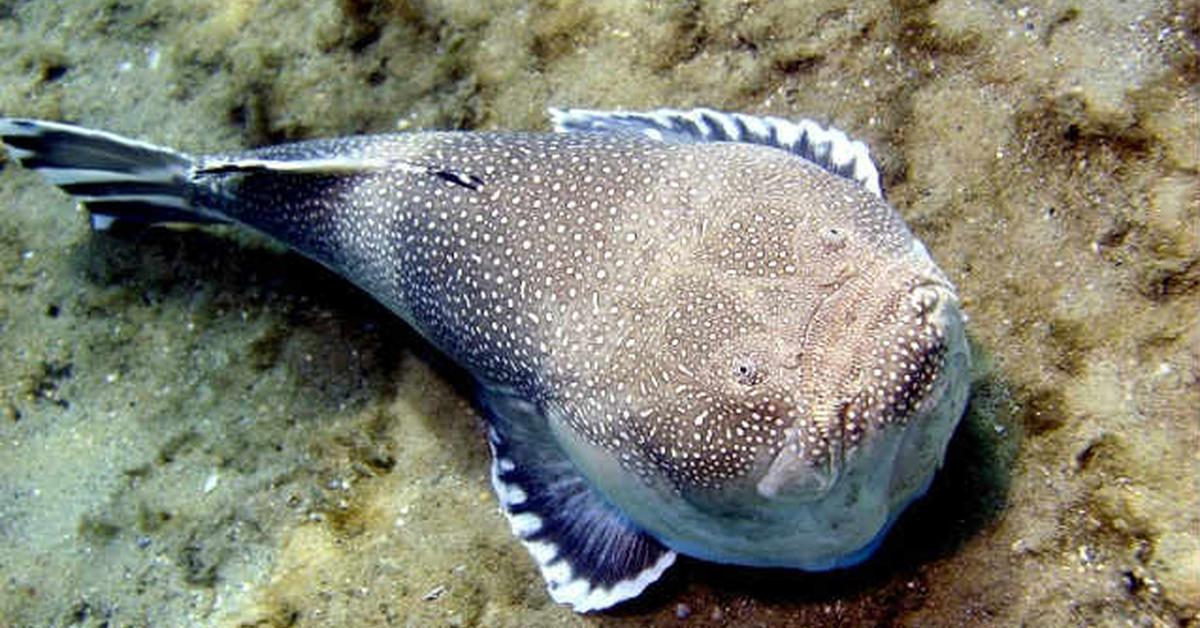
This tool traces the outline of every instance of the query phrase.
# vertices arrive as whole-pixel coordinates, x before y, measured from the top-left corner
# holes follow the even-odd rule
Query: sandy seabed
[[[8,163],[0,179],[0,625],[166,626],[971,625],[1200,625],[1200,11],[1194,3],[1172,2],[600,2],[85,0],[70,3],[0,2],[0,114],[68,120],[195,152],[227,150],[303,138],[410,129],[546,129],[546,105],[629,109],[696,106],[815,119],[868,142],[881,166],[887,194],[961,291],[977,356],[972,404],[932,492],[905,515],[877,557],[858,569],[827,574],[728,568],[686,561],[647,597],[606,616],[578,616],[553,603],[489,494],[486,442],[460,376],[387,312],[337,278],[268,242],[224,228],[93,233],[66,197]]]

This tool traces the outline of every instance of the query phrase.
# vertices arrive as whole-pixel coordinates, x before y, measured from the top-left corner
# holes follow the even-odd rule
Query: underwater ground
[[[226,229],[91,231],[66,196],[9,163],[0,175],[0,626],[445,626],[1200,625],[1200,9],[1194,2],[1110,1],[478,2],[471,0],[209,0],[0,1],[0,114],[68,120],[195,152],[229,150],[295,139],[401,129],[546,129],[546,105],[627,108],[704,106],[819,120],[868,142],[881,165],[888,196],[961,290],[978,364],[972,403],[931,493],[905,515],[877,557],[859,569],[823,574],[731,568],[685,561],[648,596],[609,615],[579,616],[552,603],[530,558],[512,537],[490,491],[485,440],[461,377],[380,306],[322,269],[263,240]]]

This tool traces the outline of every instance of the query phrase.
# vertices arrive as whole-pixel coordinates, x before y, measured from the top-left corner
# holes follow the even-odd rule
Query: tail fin
[[[116,220],[155,223],[183,222],[194,223],[226,222],[222,216],[196,206],[191,202],[193,159],[185,154],[103,132],[60,123],[35,120],[0,118],[0,142],[7,146],[10,157],[24,166],[37,171],[47,180],[73,196],[92,213],[92,226],[99,230],[107,229]]]

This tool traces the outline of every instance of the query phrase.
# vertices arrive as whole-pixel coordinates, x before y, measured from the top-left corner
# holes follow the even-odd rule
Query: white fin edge
[[[159,206],[172,208],[201,214],[183,199],[175,196],[143,194],[128,194],[124,195],[75,195],[74,198],[79,202],[85,204],[93,202],[118,203],[146,203]]]
[[[571,606],[574,611],[582,613],[604,610],[624,601],[637,597],[649,586],[660,579],[664,572],[674,564],[677,558],[676,551],[667,551],[661,555],[656,563],[631,578],[622,580],[607,588],[593,587],[591,583],[583,579],[572,579],[569,566],[563,561],[550,565],[538,562],[543,576],[549,584],[548,591],[555,602]]]
[[[142,169],[135,174],[117,172],[109,170],[77,168],[42,167],[35,170],[53,185],[60,186],[84,183],[149,182],[156,182],[169,183],[175,181],[177,177],[187,173],[181,168],[174,169],[168,168]]]
[[[659,579],[676,561],[677,553],[671,550],[665,551],[654,564],[632,577],[617,582],[609,587],[596,587],[588,580],[575,577],[567,560],[556,560],[559,554],[557,548],[549,542],[525,540],[531,535],[542,529],[542,520],[534,513],[511,514],[505,506],[521,504],[527,497],[522,489],[504,482],[500,476],[502,470],[514,464],[511,460],[498,456],[495,447],[500,437],[490,426],[488,440],[492,455],[491,472],[491,484],[501,504],[500,510],[508,520],[512,534],[519,539],[535,562],[547,586],[547,591],[556,603],[568,605],[576,612],[583,613],[603,610],[638,596],[648,587]]]
[[[90,213],[90,222],[91,226],[94,231],[108,231],[118,220],[113,216],[95,213]]]
[[[880,176],[865,143],[852,139],[843,132],[831,127],[827,128],[807,118],[793,121],[775,117],[722,112],[706,108],[682,110],[664,108],[645,112],[552,108],[548,109],[555,132],[598,131],[625,131],[638,133],[656,141],[668,141],[672,138],[694,141],[729,141],[750,143],[778,148],[812,161],[823,168],[841,170],[853,164],[849,177],[878,197],[883,198]],[[811,157],[800,150],[806,146],[811,149]],[[829,166],[823,165],[822,160],[829,160]]]
[[[36,154],[32,151],[27,150],[5,145],[6,150],[13,161],[21,162],[28,158]]]
[[[45,134],[47,130],[67,133],[79,136],[92,137],[119,144],[129,147],[134,147],[157,153],[169,154],[184,160],[191,159],[188,155],[162,146],[128,138],[117,134],[75,125],[51,121],[20,118],[0,118],[0,136],[27,137],[37,137]],[[10,147],[10,152],[14,150]]]

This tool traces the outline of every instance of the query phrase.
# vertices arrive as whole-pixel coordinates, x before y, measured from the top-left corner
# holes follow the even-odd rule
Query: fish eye
[[[821,240],[822,244],[826,249],[831,251],[840,249],[844,246],[847,238],[847,234],[845,230],[836,226],[832,226],[821,232]]]
[[[766,373],[761,367],[759,360],[752,356],[748,355],[744,355],[733,358],[731,368],[731,373],[734,379],[740,384],[746,386],[753,386],[758,384],[765,380]]]

